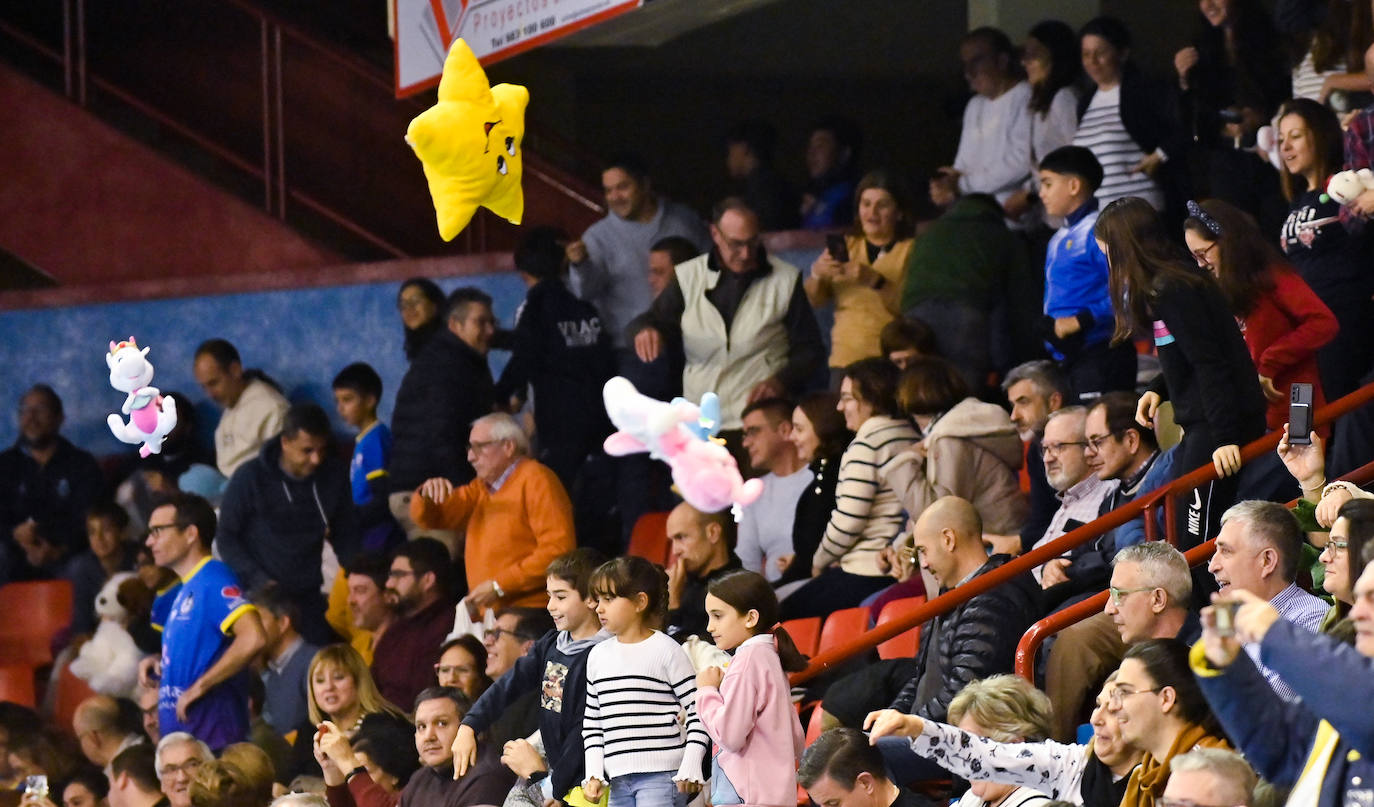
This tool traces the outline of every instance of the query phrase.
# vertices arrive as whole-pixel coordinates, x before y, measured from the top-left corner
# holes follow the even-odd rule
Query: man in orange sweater
[[[575,548],[572,506],[566,492],[553,471],[530,457],[527,436],[513,417],[499,412],[474,421],[470,434],[467,456],[478,477],[456,490],[448,479],[439,476],[425,481],[410,502],[411,517],[424,528],[466,530],[464,556],[468,586],[465,602],[476,615],[487,609],[514,606],[544,607],[548,601],[545,592],[546,568],[553,559]]]

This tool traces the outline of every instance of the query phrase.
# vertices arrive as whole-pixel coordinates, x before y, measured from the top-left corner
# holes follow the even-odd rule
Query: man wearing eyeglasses
[[[191,807],[190,785],[195,772],[201,765],[215,760],[208,745],[185,732],[174,732],[163,737],[156,747],[155,756],[155,768],[162,790],[170,807]]]
[[[1091,472],[1087,462],[1085,431],[1086,408],[1072,405],[1050,413],[1040,447],[1045,465],[1046,478],[1057,493],[1061,503],[1044,534],[1034,547],[1042,546],[1097,518],[1103,500],[1110,492],[1111,486]],[[1052,609],[1085,592],[1099,589],[1107,582],[1110,553],[1099,539],[1077,547],[1064,556],[1053,559],[1034,569],[1033,573],[1047,591],[1047,606]]]
[[[500,412],[479,418],[472,424],[467,454],[478,478],[457,488],[445,476],[427,479],[410,502],[410,516],[420,527],[466,531],[463,553],[468,592],[463,602],[478,619],[486,609],[513,606],[545,607],[545,570],[554,559],[575,547],[571,500],[554,471],[529,456],[529,438],[512,416]]]
[[[797,268],[764,252],[757,215],[739,198],[729,198],[716,205],[710,230],[714,246],[711,252],[678,266],[673,279],[644,315],[629,327],[639,360],[653,362],[663,348],[665,335],[675,340],[680,334],[686,361],[683,377],[684,397],[697,402],[707,392],[717,392],[721,402],[723,435],[739,458],[742,433],[742,414],[746,405],[760,399],[798,394],[824,364],[825,353],[820,331]]]
[[[181,582],[162,626],[162,656],[150,656],[139,662],[140,685],[158,688],[158,723],[164,742],[177,735],[220,748],[247,738],[249,729],[247,683],[249,662],[266,646],[267,638],[256,608],[245,599],[231,568],[210,556],[210,546],[215,537],[216,517],[209,503],[199,496],[179,493],[150,513],[147,542],[155,563],[176,573]]]
[[[1101,503],[1100,514],[1105,514],[1171,481],[1173,477],[1173,451],[1161,452],[1153,431],[1139,425],[1135,420],[1136,396],[1128,392],[1112,392],[1103,395],[1089,408],[1085,424],[1085,459],[1090,470],[1101,480],[1113,483],[1110,492]],[[1105,535],[1116,552],[1145,540],[1143,517],[1139,516]]]
[[[393,556],[386,586],[386,597],[395,603],[395,617],[375,645],[371,670],[379,691],[392,703],[411,703],[419,693],[432,683],[433,667],[439,658],[441,645],[453,623],[453,600],[450,593],[451,561],[447,548],[435,539],[422,537],[401,545]]]
[[[1189,567],[1182,553],[1164,541],[1150,541],[1125,548],[1113,557],[1109,597],[1103,612],[1060,631],[1050,650],[1045,668],[1045,691],[1054,705],[1052,718],[1053,738],[1065,742],[1073,740],[1083,712],[1108,675],[1118,667],[1129,645],[1150,639],[1178,639],[1187,643],[1196,639],[1201,629],[1196,614],[1189,610],[1193,585]]]

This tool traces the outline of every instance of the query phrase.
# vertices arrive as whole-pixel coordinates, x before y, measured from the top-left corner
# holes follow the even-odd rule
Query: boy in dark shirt
[[[454,775],[460,778],[477,759],[477,734],[486,731],[507,706],[526,692],[540,691],[539,728],[550,770],[533,774],[530,780],[541,783],[544,798],[563,801],[584,778],[581,722],[585,707],[587,651],[610,634],[602,630],[588,593],[591,574],[604,559],[592,549],[581,548],[555,559],[548,568],[549,613],[554,617],[555,629],[544,636],[480,697],[463,719],[454,743]]]

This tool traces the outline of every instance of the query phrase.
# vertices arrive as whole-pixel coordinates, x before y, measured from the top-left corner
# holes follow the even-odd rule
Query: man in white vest
[[[643,316],[630,325],[637,356],[645,362],[654,360],[663,348],[666,335],[680,338],[686,360],[683,376],[684,397],[696,402],[707,392],[716,392],[721,400],[721,431],[738,459],[743,409],[752,401],[800,393],[824,365],[825,352],[819,327],[802,286],[799,269],[764,252],[757,215],[740,199],[731,196],[715,206],[710,231],[714,246],[710,252],[677,266],[675,276]]]

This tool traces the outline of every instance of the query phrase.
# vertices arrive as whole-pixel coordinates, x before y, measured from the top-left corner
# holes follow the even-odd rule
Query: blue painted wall
[[[191,373],[194,348],[207,338],[223,337],[237,346],[246,367],[262,369],[275,379],[292,401],[316,400],[333,415],[331,381],[339,369],[356,360],[369,362],[383,378],[382,418],[387,419],[405,368],[402,328],[394,302],[399,283],[386,283],[12,312],[0,314],[0,343],[5,346],[6,361],[0,363],[0,388],[7,400],[0,421],[0,445],[11,445],[17,437],[16,415],[19,398],[28,387],[40,381],[51,384],[63,399],[66,410],[65,436],[98,455],[130,450],[109,433],[105,418],[123,403],[124,395],[110,386],[104,357],[110,341],[136,336],[140,345],[152,346],[149,356],[155,367],[154,387],[181,392],[197,403],[203,427],[211,433],[219,410],[200,389]],[[446,292],[462,285],[476,285],[492,295],[496,316],[510,324],[526,289],[515,273],[502,273],[437,281]],[[503,368],[507,355],[492,353],[494,372]]]
[[[212,433],[219,409],[200,390],[191,373],[194,348],[212,336],[229,339],[238,349],[247,368],[261,368],[274,378],[292,401],[313,400],[334,413],[330,382],[339,369],[354,361],[368,361],[384,380],[381,418],[389,421],[394,396],[406,368],[402,345],[402,327],[394,304],[399,283],[382,283],[10,312],[0,314],[0,344],[5,347],[0,373],[0,446],[10,446],[17,437],[17,408],[22,392],[39,381],[52,385],[64,401],[67,416],[63,432],[70,440],[98,455],[134,451],[112,438],[104,419],[117,410],[126,396],[110,387],[104,358],[110,341],[136,336],[140,345],[152,346],[149,356],[156,370],[153,385],[164,391],[179,391],[196,402],[203,434]],[[503,324],[510,327],[526,289],[516,273],[505,272],[437,280],[446,293],[462,285],[475,285],[493,296],[495,313]],[[819,250],[783,251],[778,256],[806,270]],[[499,374],[509,355],[495,350],[490,357],[494,373]],[[828,339],[829,311],[818,312]]]

